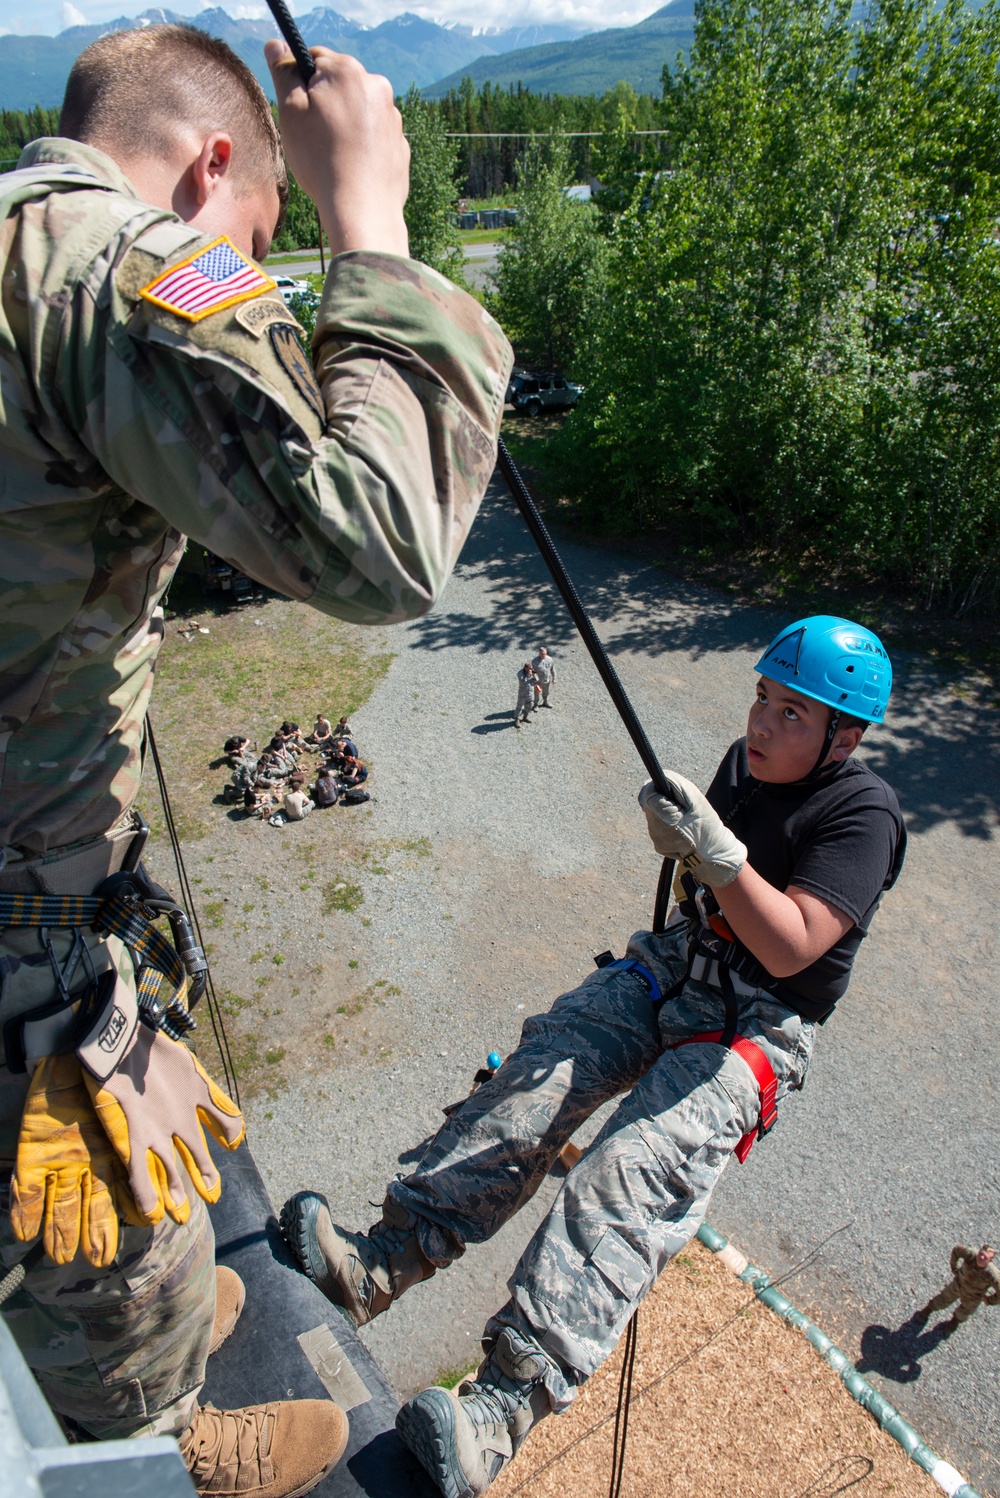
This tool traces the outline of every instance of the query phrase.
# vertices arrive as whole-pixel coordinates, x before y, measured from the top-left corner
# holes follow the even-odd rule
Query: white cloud
[[[431,3],[422,3],[418,0],[375,0],[363,5],[356,0],[332,0],[333,8],[352,19],[371,25],[376,25],[407,10],[443,25],[465,24],[482,31],[550,23],[562,23],[588,30],[595,30],[632,25],[652,14],[658,8],[655,0],[619,6],[611,16],[603,0],[525,0],[494,16],[484,25],[482,0],[435,0]],[[308,3],[299,7],[302,11],[311,7]]]
[[[513,26],[560,22],[591,30],[632,25],[654,12],[658,0],[626,0],[611,12],[604,0],[506,0],[509,10],[493,6],[485,16],[482,0],[293,0],[290,9],[299,16],[319,5],[327,5],[362,24],[372,27],[407,10],[443,24],[465,24],[482,31]],[[0,29],[16,33],[49,34],[85,20],[77,5],[67,0],[37,0],[29,14],[18,0],[0,0]],[[185,16],[216,4],[238,18],[266,19],[269,13],[261,0],[165,0],[169,6]],[[136,15],[156,0],[84,0],[90,22],[111,21],[122,15]]]
[[[231,4],[231,0],[204,0],[199,7],[200,11],[218,8],[224,9],[232,19],[258,20],[267,17],[270,13],[266,4],[246,3]],[[293,11],[296,7],[290,6]]]

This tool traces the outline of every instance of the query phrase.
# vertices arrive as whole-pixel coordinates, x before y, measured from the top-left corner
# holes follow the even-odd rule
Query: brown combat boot
[[[349,1232],[333,1223],[326,1198],[315,1192],[299,1192],[285,1203],[280,1218],[282,1232],[306,1273],[329,1300],[345,1309],[358,1327],[364,1325],[389,1307],[406,1289],[436,1274],[436,1268],[421,1252],[414,1229],[415,1219],[387,1196],[382,1207],[382,1218],[365,1234]]]
[[[245,1304],[246,1293],[244,1284],[237,1273],[226,1266],[216,1266],[216,1310],[212,1338],[208,1352],[209,1357],[215,1353],[233,1331]]]
[[[349,1431],[346,1414],[329,1400],[300,1400],[279,1403],[275,1402],[225,1412],[208,1405],[198,1408],[191,1423],[179,1440],[181,1452],[198,1494],[248,1498],[295,1498],[309,1492],[334,1467],[346,1448]]]

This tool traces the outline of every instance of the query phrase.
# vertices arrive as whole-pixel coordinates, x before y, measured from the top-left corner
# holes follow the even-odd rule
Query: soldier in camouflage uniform
[[[950,1335],[976,1312],[980,1305],[992,1306],[1000,1303],[1000,1271],[995,1264],[995,1249],[984,1243],[977,1252],[956,1244],[950,1255],[951,1281],[913,1317],[920,1324],[925,1324],[933,1312],[944,1310],[958,1301],[957,1307],[943,1328],[944,1335]]]
[[[184,27],[110,33],[78,58],[68,88],[59,138],[35,141],[0,184],[0,384],[2,391],[0,518],[0,894],[86,895],[138,854],[132,804],[139,788],[143,728],[163,626],[159,604],[189,536],[268,586],[348,621],[378,625],[418,617],[432,605],[451,571],[491,473],[511,353],[497,325],[469,295],[408,257],[404,220],[408,152],[387,81],[322,48],[308,94],[283,43],[268,43],[286,147],[299,181],[313,194],[333,250],[310,356],[273,283],[251,258],[266,254],[286,187],[279,143],[266,99],[250,73],[222,43]],[[177,1433],[198,1489],[275,1498],[313,1486],[343,1450],[347,1421],[331,1402],[303,1401],[228,1413],[198,1410],[215,1306],[212,1231],[199,1194],[212,1199],[211,1167],[184,1183],[168,1144],[158,1204],[142,1206],[146,1152],[123,1144],[71,1051],[61,1054],[57,1021],[50,1054],[17,1071],[10,1052],[0,1052],[0,1258],[6,1268],[23,1258],[42,1232],[48,1252],[3,1311],[55,1411],[95,1437]],[[45,1009],[74,950],[68,998],[77,1001],[90,981],[70,930],[9,927],[0,933],[0,1018],[5,1026]],[[242,1134],[238,1114],[178,1047],[216,1133],[231,1147]],[[115,971],[125,989],[136,985],[127,947],[83,930],[95,976]],[[175,1120],[153,1119],[169,1141]]]
[[[521,722],[530,722],[530,713],[533,708],[533,692],[535,681],[534,671],[530,662],[525,662],[516,674],[517,686],[517,701],[515,711],[515,726],[520,728]]]
[[[551,688],[555,683],[557,675],[555,662],[545,647],[540,647],[537,655],[531,662],[535,677],[533,708],[550,707],[549,696]]]
[[[852,757],[867,723],[882,717],[891,681],[887,655],[871,632],[826,616],[791,625],[764,653],[746,737],[729,748],[706,797],[679,775],[670,775],[670,801],[647,784],[639,795],[656,851],[681,863],[680,904],[663,934],[635,933],[622,960],[608,963],[523,1026],[519,1047],[445,1122],[412,1174],[389,1184],[381,1219],[364,1235],[336,1226],[324,1197],[303,1191],[284,1204],[281,1227],[310,1278],[360,1325],[387,1309],[397,1296],[494,1234],[534,1193],[576,1129],[602,1104],[626,1094],[566,1180],[508,1282],[511,1297],[484,1328],[484,1364],[457,1392],[427,1389],[401,1408],[396,1428],[447,1498],[470,1498],[485,1491],[541,1416],[568,1407],[578,1387],[601,1365],[657,1276],[701,1225],[713,1190],[734,1151],[742,1161],[760,1129],[775,1122],[775,1100],[803,1086],[817,1029],[846,989],[853,959],[881,898],[901,869],[906,832],[891,788]]]

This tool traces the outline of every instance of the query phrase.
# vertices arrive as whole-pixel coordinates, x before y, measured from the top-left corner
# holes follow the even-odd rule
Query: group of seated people
[[[233,769],[233,790],[238,798],[240,790],[246,815],[268,820],[274,825],[301,820],[316,807],[329,807],[341,802],[353,805],[370,799],[369,793],[361,789],[368,776],[346,717],[341,717],[335,728],[321,712],[310,734],[304,736],[298,724],[286,719],[272,736],[265,750],[257,757],[251,748],[249,737],[236,733],[226,740],[224,750]],[[321,756],[324,761],[312,786],[310,774],[299,764],[300,758],[306,752]]]

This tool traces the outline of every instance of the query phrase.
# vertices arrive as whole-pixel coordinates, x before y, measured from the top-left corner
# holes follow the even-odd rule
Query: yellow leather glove
[[[119,1214],[134,1225],[141,1225],[128,1197],[118,1160],[97,1120],[77,1057],[71,1054],[43,1058],[36,1064],[22,1117],[11,1196],[11,1223],[14,1236],[24,1243],[42,1235],[46,1253],[58,1265],[70,1263],[79,1250],[92,1265],[103,1268],[112,1262],[118,1246]]]
[[[210,1157],[202,1125],[227,1149],[236,1149],[246,1133],[238,1107],[218,1089],[188,1047],[140,1023],[116,1071],[103,1083],[84,1070],[84,1078],[98,1118],[127,1172],[131,1194],[144,1223],[155,1224],[167,1213],[177,1223],[186,1222],[192,1209],[174,1157],[177,1150],[199,1195],[210,1204],[220,1199],[222,1181]]]

